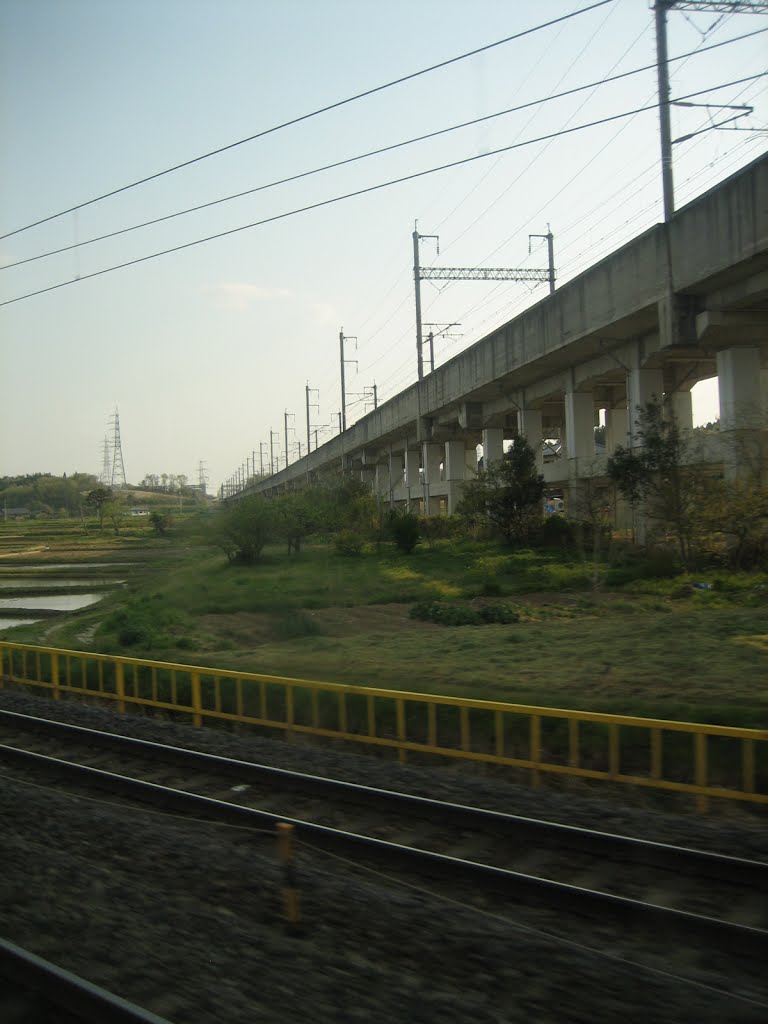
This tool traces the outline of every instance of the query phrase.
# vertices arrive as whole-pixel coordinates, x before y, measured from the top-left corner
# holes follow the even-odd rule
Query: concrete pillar
[[[720,442],[722,446],[724,471],[727,479],[750,478],[763,479],[768,471],[768,442],[765,397],[763,390],[765,376],[760,365],[760,350],[754,347],[735,347],[717,352],[718,383],[720,406]]]
[[[465,478],[466,466],[466,454],[465,443],[462,439],[461,441],[450,441],[445,443],[445,477],[446,481],[462,480]]]
[[[605,409],[605,445],[606,455],[612,455],[618,446],[626,447],[628,443],[628,409]]]
[[[595,454],[594,434],[595,420],[595,413],[594,402],[592,393],[572,392],[567,392],[565,396],[565,410],[567,445],[567,452],[569,459],[593,459]]]
[[[531,409],[519,409],[518,414],[518,425],[519,433],[523,434],[536,456],[537,471],[543,474],[543,437],[542,414],[541,410]]]
[[[483,460],[483,465],[486,470],[492,462],[497,462],[501,460],[503,456],[503,450],[504,430],[500,428],[484,428],[482,432]]]
[[[447,484],[447,511],[449,515],[455,512],[460,501],[463,482],[465,478],[474,476],[474,472],[470,471],[467,462],[467,458],[470,454],[475,462],[475,472],[476,470],[476,455],[474,445],[470,451],[466,449],[464,440],[445,442],[444,476]]]
[[[629,423],[631,446],[638,447],[638,411],[655,398],[660,403],[663,399],[663,373],[661,369],[651,369],[637,368],[629,371],[627,383]]]
[[[755,347],[737,347],[717,352],[718,383],[720,407],[720,430],[747,429],[756,429],[763,426],[763,410],[762,373],[760,363],[760,350]]]
[[[396,453],[392,453],[389,459],[387,489],[391,487],[393,491],[401,488],[404,484],[404,455],[401,451]]]
[[[419,471],[420,467],[420,453],[417,448],[416,450],[407,450],[405,453],[405,485],[407,489],[409,506],[412,510],[418,511],[419,503],[422,497],[422,488],[421,479]]]
[[[374,488],[377,494],[381,496],[384,500],[388,502],[390,497],[389,466],[387,462],[380,462],[375,468],[375,475]]]
[[[364,483],[372,490],[374,489],[376,474],[375,467],[363,467],[360,471],[360,480]]]
[[[423,445],[423,463],[425,474],[425,479],[430,486],[440,482],[440,469],[444,456],[445,451],[443,445],[436,443],[431,443],[425,442]]]
[[[478,471],[478,460],[477,445],[472,443],[470,447],[465,449],[465,479],[474,479]]]
[[[424,502],[424,515],[428,516],[439,513],[439,494],[434,493],[439,491],[441,462],[444,456],[444,448],[442,444],[424,442],[422,447],[423,455],[422,463],[424,468],[422,483]]]
[[[677,391],[672,394],[670,405],[678,426],[683,431],[691,431],[693,427],[692,400],[691,391]]]

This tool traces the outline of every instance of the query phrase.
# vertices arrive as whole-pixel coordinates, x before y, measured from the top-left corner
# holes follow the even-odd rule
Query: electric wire
[[[157,179],[286,128],[430,73],[568,20],[611,3],[616,0],[598,0],[588,6],[456,56],[325,106],[177,164],[105,193],[96,197],[40,219],[1,235],[0,240],[7,238]]]
[[[446,347],[444,354],[458,347],[461,342],[466,349],[489,332],[488,324],[494,323],[498,325],[509,321],[511,312],[520,307],[528,300],[529,295],[521,297],[517,295],[512,301],[506,300],[500,306],[495,308],[465,333],[463,337]],[[685,192],[685,186],[725,160],[732,158],[726,169],[740,163],[744,152],[734,157],[733,150],[681,182],[679,189],[679,196],[684,198],[721,176],[722,170],[710,175],[704,182]],[[396,383],[390,390],[387,386],[391,381],[399,381],[404,375],[409,376],[412,371],[411,355],[379,383],[379,390],[382,398],[404,386],[409,385]],[[613,242],[622,244],[624,236],[616,239],[614,230],[597,240],[586,250],[581,251],[577,257],[559,266],[560,274],[573,263],[585,263],[584,255],[610,237]],[[657,200],[650,204],[622,224],[621,228],[627,227],[657,205]],[[487,306],[489,297],[488,294],[469,309],[458,315],[462,322],[479,306]],[[762,145],[760,140],[747,139],[736,148],[741,151],[758,148]],[[398,343],[413,332],[409,327],[398,340]],[[626,233],[630,238],[636,236],[636,230],[632,229]],[[575,223],[579,223],[584,218],[579,218]],[[570,244],[562,250],[570,248]]]
[[[635,118],[634,116],[623,125],[622,125],[612,138],[603,146],[584,164],[581,169],[575,173],[563,187],[559,189],[557,193],[535,213],[529,217],[526,223],[522,225],[522,228],[516,230],[516,231],[491,253],[480,262],[484,263],[489,259],[505,245],[506,245],[515,234],[533,220],[554,199],[560,195],[587,169],[602,152],[615,142],[618,138],[629,126]],[[681,60],[684,62],[676,69],[675,74],[684,68],[691,58],[710,49],[715,49],[736,41],[746,38],[741,36],[727,40],[723,40],[705,47],[703,45],[706,40],[707,36],[716,26],[720,20],[719,18],[704,35],[702,33],[702,39],[698,46],[692,51],[682,54],[681,54],[674,58],[675,61]],[[463,323],[467,316],[479,306],[487,303],[490,298],[497,292],[505,287],[504,283],[499,283],[491,289],[490,293],[486,293],[482,300],[480,300],[468,311],[459,314],[457,319]],[[589,215],[584,213],[577,221],[572,223],[568,229],[561,229],[558,233],[558,239],[562,238],[566,231],[572,229],[574,223],[578,223]],[[634,180],[639,180],[644,174],[648,173],[655,168],[656,162],[655,160],[651,165]],[[623,187],[616,193],[613,194],[616,195],[630,187],[633,182],[631,182]],[[642,35],[642,32],[640,35],[624,54],[624,57],[629,52]],[[443,252],[453,244],[453,241],[447,247],[443,246]],[[602,203],[597,206],[598,209],[603,207],[605,203]],[[759,29],[758,34],[766,30],[763,29]],[[559,246],[557,251],[562,252],[562,248]],[[746,36],[750,36],[754,33],[750,32]],[[401,341],[403,336],[402,335],[397,344]],[[525,264],[528,260],[521,261]],[[616,67],[620,61],[613,66]],[[404,304],[405,299],[400,305]],[[562,264],[560,268],[562,272]],[[393,318],[394,314],[389,319]],[[454,345],[449,347],[455,347]]]
[[[656,109],[656,104],[613,115],[567,129],[484,153],[474,155],[393,179],[262,219],[131,260],[43,288],[0,302],[0,307],[88,280],[121,269],[184,250],[247,230],[366,194],[442,171],[492,157],[503,151],[521,148],[555,137],[599,126],[637,113]]]
[[[0,270],[6,270],[77,249],[204,210],[321,173],[377,156],[534,107],[540,108],[543,104],[571,96],[590,89],[595,90],[599,87],[655,69],[656,62],[555,93],[467,121],[359,154],[291,175],[226,196],[121,228],[0,266]],[[753,35],[768,32],[767,27],[733,39],[724,41],[707,48],[692,51],[670,58],[670,62],[681,60]],[[460,235],[444,248],[445,252],[490,210],[530,167],[530,163],[495,201]],[[614,65],[615,69],[647,31],[647,26]],[[536,110],[514,138],[519,137],[535,118]],[[591,97],[587,98],[565,123],[566,126]],[[447,220],[465,200],[462,200],[443,221]],[[558,83],[562,81],[574,65],[575,61]]]

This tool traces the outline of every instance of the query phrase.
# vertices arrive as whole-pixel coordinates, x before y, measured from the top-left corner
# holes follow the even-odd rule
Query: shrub
[[[362,536],[351,530],[342,530],[335,536],[334,543],[337,554],[344,556],[358,556],[362,551],[364,542]]]
[[[575,534],[573,524],[562,515],[549,515],[542,523],[536,538],[537,546],[547,549],[567,550],[573,548],[575,541]]]
[[[389,528],[398,550],[405,554],[412,554],[420,538],[420,525],[418,517],[410,512],[393,511],[390,515],[389,522]]]
[[[410,612],[410,617],[424,621],[428,621],[447,626],[477,625],[495,623],[505,624],[519,621],[519,615],[511,606],[503,603],[484,605],[479,608],[457,602],[422,601],[414,605]]]

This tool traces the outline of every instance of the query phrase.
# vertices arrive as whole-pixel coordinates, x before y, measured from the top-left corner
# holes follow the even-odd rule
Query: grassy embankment
[[[263,565],[230,567],[222,553],[207,545],[200,525],[191,520],[169,540],[154,539],[145,527],[120,536],[80,537],[74,529],[49,536],[48,560],[138,559],[144,569],[96,609],[7,632],[6,639],[314,679],[557,706],[764,727],[768,713],[768,646],[767,642],[768,576],[709,572],[690,577],[631,581],[632,571],[600,569],[601,585],[595,590],[591,564],[533,552],[515,552],[487,543],[441,543],[404,557],[388,545],[343,559],[328,545],[310,545],[298,556],[289,557],[283,549],[268,549]],[[510,624],[447,626],[412,619],[408,613],[416,601],[439,600],[453,607],[503,603],[519,617]],[[696,590],[693,582],[713,583],[716,589]]]

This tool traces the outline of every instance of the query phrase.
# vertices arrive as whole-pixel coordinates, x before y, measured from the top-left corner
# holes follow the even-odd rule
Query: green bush
[[[458,602],[445,603],[438,601],[422,601],[415,604],[410,611],[410,617],[447,626],[478,625],[494,623],[510,623],[519,621],[519,615],[511,606],[502,603],[484,605],[478,608]]]
[[[410,512],[393,511],[389,518],[389,529],[397,547],[403,554],[412,554],[420,538],[420,522],[417,516]]]
[[[537,546],[547,549],[564,550],[572,549],[575,545],[575,533],[573,523],[561,515],[553,514],[544,519],[535,539]]]
[[[342,530],[334,537],[334,544],[336,552],[340,555],[345,556],[359,556],[362,551],[364,543],[363,537],[359,534],[351,530]]]

